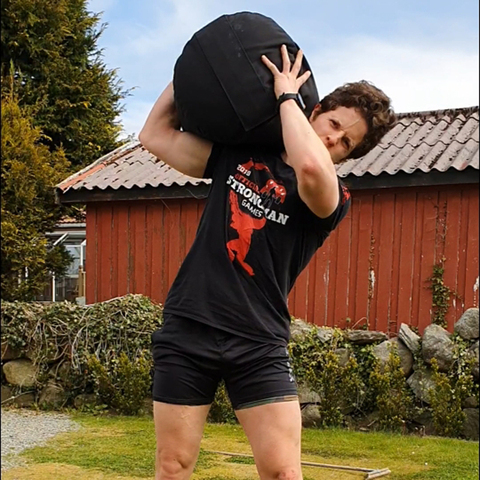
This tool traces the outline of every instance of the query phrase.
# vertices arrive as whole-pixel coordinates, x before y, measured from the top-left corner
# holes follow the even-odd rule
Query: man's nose
[[[333,132],[327,136],[327,141],[328,145],[332,147],[336,145],[340,139],[342,135],[342,133],[340,132]]]

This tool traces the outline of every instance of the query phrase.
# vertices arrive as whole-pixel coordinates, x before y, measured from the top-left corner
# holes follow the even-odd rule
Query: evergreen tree
[[[12,72],[15,79],[15,89],[22,107],[29,106],[35,126],[40,127],[45,136],[41,139],[53,152],[61,146],[74,169],[85,166],[118,146],[118,134],[122,130],[117,120],[124,107],[119,103],[129,92],[122,89],[122,83],[118,78],[115,70],[106,69],[97,42],[106,25],[99,26],[99,16],[87,11],[87,0],[1,0],[1,58],[2,92],[6,79]]]
[[[31,118],[22,110],[13,94],[4,94],[1,101],[1,255],[1,278],[2,300],[32,300],[43,288],[48,280],[48,273],[63,274],[71,260],[69,254],[61,247],[49,248],[44,232],[51,231],[63,213],[63,208],[55,204],[54,185],[66,177],[69,164],[63,151],[59,149],[52,151],[40,141],[45,139],[38,127],[33,127]]]

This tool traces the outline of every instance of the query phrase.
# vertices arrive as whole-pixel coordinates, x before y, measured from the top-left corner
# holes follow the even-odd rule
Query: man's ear
[[[312,111],[311,116],[310,114],[309,121],[311,122],[315,120],[321,112],[322,108],[320,103],[317,103]]]

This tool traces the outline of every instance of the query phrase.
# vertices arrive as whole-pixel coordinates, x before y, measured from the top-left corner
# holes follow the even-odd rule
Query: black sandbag
[[[282,149],[283,145],[280,120],[276,107],[276,100],[273,87],[273,76],[260,58],[263,53],[281,69],[282,65],[280,46],[286,44],[292,64],[299,48],[291,38],[273,19],[257,13],[242,12],[229,15],[223,15],[195,33],[185,46],[175,65],[173,81],[175,101],[181,125],[184,130],[218,143],[229,144],[257,144]],[[300,89],[306,108],[305,113],[308,117],[319,100],[313,74]],[[304,56],[300,75],[310,68]]]

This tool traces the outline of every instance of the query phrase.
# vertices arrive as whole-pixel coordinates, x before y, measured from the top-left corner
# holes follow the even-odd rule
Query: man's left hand
[[[300,88],[308,79],[311,75],[311,71],[306,71],[299,77],[298,77],[302,64],[303,52],[299,49],[293,67],[291,64],[286,45],[281,45],[281,53],[283,61],[283,69],[281,72],[275,64],[268,59],[264,54],[261,58],[263,62],[272,73],[274,77],[274,91],[277,99],[284,93],[298,93]]]

